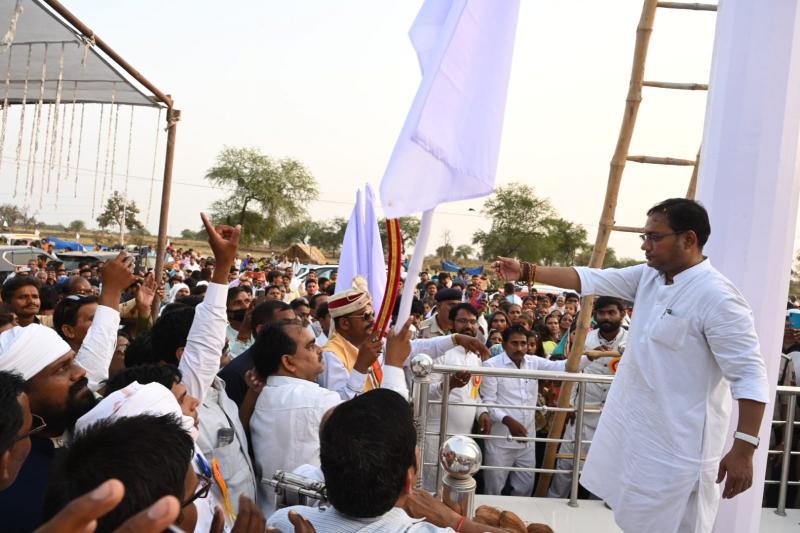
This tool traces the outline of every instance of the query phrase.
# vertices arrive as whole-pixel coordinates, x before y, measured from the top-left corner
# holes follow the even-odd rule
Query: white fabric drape
[[[798,139],[800,120],[800,9],[794,0],[755,2],[748,0],[724,0],[719,8],[700,166],[698,198],[709,210],[713,232],[706,252],[718,269],[738,287],[752,307],[763,356],[767,365],[772,398],[774,394],[781,349],[781,339],[793,249],[798,195]],[[762,443],[755,455],[754,483],[748,491],[720,505],[714,531],[729,533],[758,532],[771,410],[768,406],[760,435]],[[732,436],[738,417],[734,409],[728,436]]]

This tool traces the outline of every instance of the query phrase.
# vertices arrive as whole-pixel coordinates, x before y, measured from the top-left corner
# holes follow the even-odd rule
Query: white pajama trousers
[[[530,442],[524,447],[510,447],[496,444],[491,440],[486,440],[485,448],[484,464],[491,466],[522,467],[531,468],[536,467],[535,442]],[[511,496],[531,496],[534,486],[534,472],[512,472],[500,470],[483,470],[484,488],[485,493],[491,495],[500,495],[507,480],[511,483]]]

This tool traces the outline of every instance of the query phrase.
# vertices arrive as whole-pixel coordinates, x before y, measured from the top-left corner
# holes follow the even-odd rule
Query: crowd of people
[[[581,310],[578,294],[538,292],[524,284],[508,282],[495,287],[488,274],[421,273],[408,321],[389,330],[384,340],[375,333],[376,305],[360,279],[335,293],[336,281],[309,271],[302,283],[294,276],[299,266],[285,259],[238,257],[239,228],[213,227],[204,215],[212,256],[202,257],[192,250],[170,250],[161,275],[138,266],[125,251],[103,264],[84,264],[71,273],[58,265],[31,264],[3,282],[0,294],[0,509],[6,513],[3,531],[83,531],[95,522],[99,531],[162,531],[167,524],[184,531],[262,531],[268,526],[283,531],[492,531],[490,526],[474,523],[434,498],[441,410],[437,402],[448,389],[447,433],[479,435],[486,469],[477,474],[480,493],[532,496],[536,475],[524,469],[541,466],[544,447],[532,438],[548,436],[553,412],[532,407],[556,406],[562,387],[558,381],[480,376],[472,372],[479,367],[564,371]],[[602,295],[595,302],[580,368],[586,374],[613,375],[626,348],[633,303]],[[463,371],[431,376],[424,457],[420,457],[409,401],[412,379],[409,361],[420,352]],[[611,386],[600,382],[586,384],[582,449],[574,453],[575,419],[567,421],[555,469],[571,472],[575,455],[584,460]],[[318,509],[302,506],[286,507],[292,500],[268,483],[280,471],[325,484],[328,504]],[[570,494],[571,474],[555,474],[547,496],[563,498]],[[787,321],[787,354],[800,337]],[[414,490],[418,470],[423,462],[423,491]]]
[[[172,251],[161,276],[138,266],[125,251],[106,263],[81,265],[69,273],[60,265],[31,264],[2,282],[0,313],[0,508],[7,513],[3,531],[104,531],[162,531],[167,525],[185,531],[263,531],[266,525],[284,531],[386,531],[414,526],[415,530],[493,531],[460,515],[426,492],[414,490],[417,469],[416,432],[409,404],[409,361],[417,352],[452,358],[456,352],[487,358],[488,330],[473,327],[478,312],[465,300],[470,291],[486,294],[488,280],[449,280],[443,275],[428,319],[416,299],[412,318],[381,340],[372,333],[375,315],[369,292],[355,286],[334,294],[335,281],[317,277],[312,270],[301,285],[292,278],[296,265],[237,258],[239,228],[214,227],[203,217],[213,255],[199,258],[194,252]],[[266,483],[280,470],[325,482],[329,513],[288,511],[282,494]]]

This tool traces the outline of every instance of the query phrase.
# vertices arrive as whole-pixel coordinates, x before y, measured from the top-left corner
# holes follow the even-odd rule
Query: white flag
[[[485,196],[491,193],[494,186],[519,6],[519,0],[426,0],[412,26],[409,35],[417,53],[423,77],[383,178],[380,190],[384,211],[387,217],[393,218],[433,208],[440,203]]]
[[[386,276],[386,266],[379,231],[375,207],[375,197],[371,187],[367,185],[364,192],[358,190],[356,203],[347,226],[341,251],[336,288],[337,292],[351,288],[353,279],[359,275],[366,278],[376,313],[378,312],[385,292]]]

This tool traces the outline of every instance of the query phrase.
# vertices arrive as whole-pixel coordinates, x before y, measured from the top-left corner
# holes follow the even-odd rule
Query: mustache
[[[88,378],[84,377],[72,384],[68,390],[68,394],[70,397],[74,397],[85,388],[89,387],[88,386]]]

